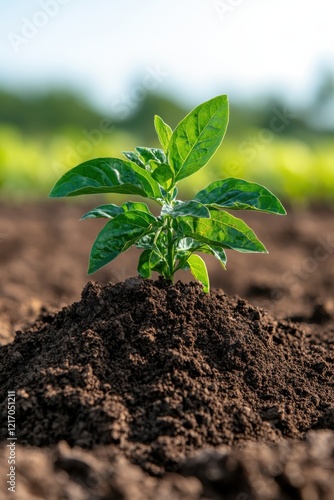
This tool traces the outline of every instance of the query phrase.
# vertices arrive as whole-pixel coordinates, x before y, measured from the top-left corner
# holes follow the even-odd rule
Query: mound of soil
[[[0,202],[0,344],[10,344],[0,351],[1,436],[5,439],[7,424],[6,389],[15,390],[17,395],[17,500],[53,499],[90,500],[269,499],[334,500],[334,392],[332,375],[334,324],[334,251],[333,210],[324,208],[296,211],[290,208],[288,218],[250,212],[242,215],[267,247],[270,255],[228,253],[228,272],[223,272],[216,259],[206,256],[212,287],[222,287],[230,295],[237,293],[252,303],[216,292],[207,298],[195,284],[170,287],[160,281],[152,283],[134,279],[115,286],[88,285],[81,301],[58,313],[58,309],[80,299],[80,291],[86,282],[87,256],[103,220],[77,222],[81,215],[100,202],[84,205],[51,200],[45,203],[17,204]],[[95,275],[102,284],[124,280],[136,273],[138,250],[130,249]],[[7,440],[0,444],[0,498],[6,498]],[[179,272],[177,278],[187,282],[190,273]],[[13,343],[14,332],[21,329]]]
[[[99,445],[112,445],[115,455],[121,455],[153,476],[180,470],[182,460],[205,447],[223,445],[241,447],[248,441],[278,442],[284,438],[303,438],[310,429],[334,429],[334,332],[332,328],[317,330],[314,325],[275,320],[265,310],[254,307],[242,299],[229,297],[220,290],[206,296],[197,283],[169,285],[165,280],[152,281],[133,278],[115,285],[90,283],[84,288],[81,300],[57,313],[44,312],[31,327],[17,333],[13,342],[0,348],[1,440],[6,439],[7,391],[16,389],[17,435],[19,444],[46,447],[66,440],[69,445],[92,449]]]

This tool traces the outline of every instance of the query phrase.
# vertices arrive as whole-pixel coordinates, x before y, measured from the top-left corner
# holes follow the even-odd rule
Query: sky
[[[283,95],[288,102],[307,101],[320,78],[321,70],[326,67],[334,69],[334,0],[164,0],[142,0],[138,2],[131,0],[18,0],[11,2],[0,0],[0,85],[19,90],[35,89],[43,91],[56,87],[69,87],[87,95],[100,109],[119,108],[124,98],[138,103],[149,90],[161,93],[169,93],[190,106],[220,93],[226,93],[237,99],[249,100],[268,94]]]

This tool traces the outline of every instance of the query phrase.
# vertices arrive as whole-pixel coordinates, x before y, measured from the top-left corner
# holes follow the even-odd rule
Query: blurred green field
[[[312,147],[301,141],[289,138],[274,137],[269,144],[255,144],[246,155],[240,147],[240,143],[233,138],[226,137],[220,149],[207,167],[201,170],[190,179],[184,181],[180,186],[184,196],[190,197],[197,191],[213,180],[228,177],[238,177],[262,183],[284,199],[293,203],[304,204],[319,202],[331,203],[334,199],[334,143],[327,140],[320,141]],[[98,156],[120,156],[121,151],[133,149],[137,145],[141,144],[137,137],[128,133],[115,131],[111,136],[103,136],[96,146],[75,129],[46,139],[27,136],[14,127],[0,126],[0,190],[2,197],[8,197],[17,199],[40,198],[46,197],[53,184],[66,171],[81,162]],[[156,143],[149,146],[157,146]]]
[[[63,173],[78,164],[91,158],[107,156],[121,157],[121,151],[132,150],[137,146],[158,146],[153,129],[153,116],[155,111],[174,127],[184,113],[184,109],[163,98],[150,98],[135,115],[122,122],[115,121],[109,128],[101,127],[101,117],[91,110],[85,110],[84,105],[74,99],[66,101],[60,96],[39,103],[26,109],[28,101],[11,103],[11,107],[1,106],[4,117],[0,115],[0,197],[18,200],[45,199],[52,186]],[[282,131],[274,132],[268,125],[272,116],[270,109],[278,109],[269,106],[267,114],[260,110],[232,109],[230,127],[222,145],[208,166],[180,184],[181,195],[187,198],[214,180],[229,177],[237,177],[258,182],[272,190],[285,201],[304,206],[313,203],[334,204],[334,142],[330,134],[314,133],[299,121]],[[8,96],[2,101],[8,104]]]

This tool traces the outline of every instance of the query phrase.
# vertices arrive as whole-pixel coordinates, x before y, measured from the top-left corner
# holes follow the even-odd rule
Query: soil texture
[[[7,391],[15,387],[17,420],[25,423],[20,427],[18,438],[21,445],[48,447],[62,441],[88,449],[101,445],[113,445],[114,453],[123,456],[131,463],[152,476],[162,476],[167,472],[180,472],[183,460],[193,456],[202,448],[223,446],[241,448],[250,442],[278,443],[284,438],[304,439],[309,430],[323,429],[334,430],[334,331],[332,327],[318,329],[313,325],[273,319],[266,310],[251,306],[245,299],[229,297],[221,291],[206,295],[197,283],[171,285],[162,279],[154,281],[131,278],[122,283],[102,285],[90,282],[83,290],[81,300],[57,313],[43,313],[29,329],[17,332],[13,342],[1,348],[1,420],[5,422],[7,409],[6,400]],[[6,440],[6,426],[1,424],[1,439]]]
[[[0,494],[0,498],[13,498],[6,485],[8,466],[7,394],[10,389],[16,392],[16,498],[20,500],[50,499],[87,500],[179,500],[276,500],[334,500],[334,247],[333,212],[326,209],[297,212],[290,210],[288,217],[274,217],[253,213],[246,214],[245,219],[270,251],[270,255],[245,255],[228,251],[228,271],[224,272],[214,259],[207,259],[213,292],[207,296],[186,272],[178,275],[179,282],[172,286],[164,280],[142,280],[136,276],[137,250],[130,250],[94,276],[98,282],[86,282],[87,257],[92,243],[103,221],[77,221],[89,207],[54,202],[41,205],[15,206],[0,203]]]
[[[35,319],[42,307],[58,308],[78,300],[82,289],[88,281],[86,274],[90,249],[98,232],[105,223],[100,220],[79,221],[82,214],[102,202],[100,198],[87,205],[80,205],[53,200],[42,204],[10,204],[0,203],[0,343],[6,343],[12,339],[15,331]],[[230,295],[238,294],[255,305],[266,308],[276,317],[325,322],[334,318],[334,212],[325,208],[299,212],[289,208],[287,216],[282,217],[250,212],[243,213],[242,217],[255,231],[268,250],[269,254],[243,254],[228,250],[228,271],[223,271],[219,263],[211,256],[203,256],[208,266],[212,288],[221,288]],[[136,267],[138,260],[139,250],[130,249],[94,275],[94,279],[103,284],[120,282],[137,274]],[[192,279],[189,272],[179,272],[176,278],[186,282]]]

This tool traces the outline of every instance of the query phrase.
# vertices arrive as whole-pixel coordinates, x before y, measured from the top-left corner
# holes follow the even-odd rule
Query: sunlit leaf
[[[195,279],[202,283],[204,292],[208,294],[210,289],[209,284],[209,279],[207,270],[206,265],[202,258],[195,254],[193,254],[188,258],[187,263],[189,266],[191,272]]]
[[[162,119],[162,118],[157,115],[155,115],[154,120],[154,126],[160,142],[165,152],[167,151],[169,142],[172,135],[172,130]]]
[[[175,172],[175,179],[178,181],[194,173],[206,165],[221,143],[225,134],[228,122],[228,102],[226,94],[214,98],[198,106],[183,119],[177,126],[172,135],[168,147],[168,160]]]

